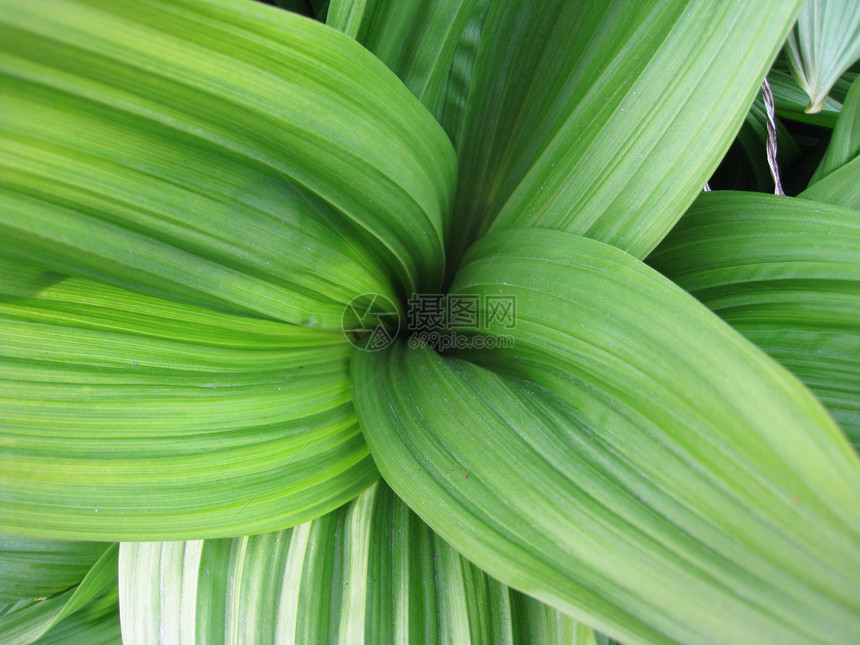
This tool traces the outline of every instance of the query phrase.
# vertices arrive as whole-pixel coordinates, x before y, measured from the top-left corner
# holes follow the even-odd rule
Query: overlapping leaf
[[[211,644],[326,643],[492,645],[594,644],[592,631],[536,601],[505,587],[459,556],[383,484],[378,484],[338,511],[290,530],[231,540],[122,544],[120,559],[120,583],[124,644],[131,645]]]
[[[834,127],[828,148],[810,183],[815,183],[853,160],[860,155],[860,80],[855,80],[851,86],[842,109]]]
[[[65,590],[78,583],[110,545],[103,543],[50,540],[2,536],[0,540],[0,604],[13,603],[19,600],[45,597]]]
[[[807,93],[809,101],[806,112],[815,113],[821,111],[830,89],[842,73],[860,58],[860,3],[842,0],[806,0],[795,27],[790,34],[786,48],[786,55],[793,74],[798,83]]]
[[[675,229],[647,261],[687,290],[730,324],[801,378],[829,409],[856,446],[860,446],[860,212],[805,200],[739,193],[717,192],[701,196]]]
[[[0,631],[4,645],[27,645],[38,642],[43,636],[50,635],[53,628],[58,627],[70,637],[82,627],[82,623],[97,622],[103,627],[111,623],[104,610],[105,603],[109,608],[116,608],[116,593],[118,545],[114,544],[107,548],[76,586],[46,598],[41,598],[22,601],[0,615]],[[92,609],[98,615],[98,619],[94,616],[71,619],[75,613],[94,604],[98,603]],[[97,629],[89,635],[95,637],[111,630]]]
[[[808,188],[798,195],[800,197],[860,210],[860,81],[855,81],[847,96],[843,109],[836,123],[825,155],[812,177]]]
[[[451,289],[457,294],[516,297],[516,325],[510,330],[499,320],[489,324],[490,338],[511,337],[513,348],[460,350],[452,357],[398,345],[386,352],[355,355],[353,370],[360,422],[385,480],[442,537],[492,575],[616,637],[634,642],[849,642],[860,637],[860,512],[860,461],[822,406],[797,380],[679,288],[615,248],[571,234],[530,229],[490,235],[470,249]]]
[[[470,78],[471,68],[478,45],[482,27],[490,2],[486,0],[447,0],[440,2],[369,0],[334,0],[326,22],[358,40],[397,74],[410,89],[447,129],[452,140],[456,143]]]
[[[65,273],[91,275],[162,295],[258,313],[309,326],[339,327],[344,303],[365,292],[387,295],[437,287],[443,271],[443,214],[447,214],[453,191],[454,155],[441,127],[386,67],[352,40],[312,20],[257,3],[192,0],[171,1],[3,0],[0,12],[0,68],[3,109],[0,115],[0,229],[6,253],[33,257]]]
[[[347,370],[349,347],[341,333],[320,331],[207,310],[164,301],[82,279],[52,276],[9,263],[0,266],[0,531],[16,534],[82,539],[160,539],[234,535],[277,529],[316,517],[351,499],[377,477],[352,409]]]
[[[800,1],[713,4],[704,2],[510,2],[480,3],[453,0],[435,5],[435,16],[421,2],[343,2],[362,16],[362,28],[355,35],[406,79],[429,76],[422,71],[452,59],[447,113],[439,117],[459,149],[460,175],[451,240],[455,258],[474,236],[487,230],[521,226],[538,226],[572,231],[605,241],[639,256],[646,254],[679,218],[718,163],[741,122],[769,64],[789,30]],[[407,62],[395,55],[407,33],[410,41],[437,43],[436,48],[416,51]],[[394,15],[422,13],[413,23],[394,20]],[[460,35],[463,49],[451,55],[450,41]],[[430,109],[437,106],[434,92]]]
[[[119,610],[119,599],[117,589],[111,591],[93,601],[85,607],[60,621],[34,643],[34,645],[122,645]]]

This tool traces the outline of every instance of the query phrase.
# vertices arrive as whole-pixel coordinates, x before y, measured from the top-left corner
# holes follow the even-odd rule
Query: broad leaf
[[[851,642],[860,638],[860,461],[819,402],[795,378],[670,281],[609,245],[566,233],[528,229],[489,236],[470,249],[452,287],[453,293],[484,297],[484,315],[492,312],[489,297],[516,298],[516,322],[489,320],[486,333],[500,349],[464,349],[444,358],[428,348],[406,349],[401,343],[384,352],[357,354],[352,364],[357,410],[372,453],[387,483],[441,536],[492,576],[559,608],[609,634],[631,642],[749,642],[814,643]]]
[[[90,603],[90,604],[54,625],[44,636],[35,641],[34,645],[122,645],[121,636],[118,596],[118,590],[114,589]]]
[[[648,3],[620,0],[609,2],[522,1],[492,2],[449,0],[439,3],[349,0],[338,3],[358,27],[345,28],[389,64],[436,114],[457,146],[461,170],[450,244],[454,259],[473,238],[487,230],[523,226],[538,226],[572,231],[610,243],[640,257],[650,251],[686,209],[727,150],[770,64],[790,28],[802,0],[773,0],[745,3],[672,2]],[[438,92],[423,90],[446,64],[450,68],[441,114]],[[417,42],[417,47],[401,48],[402,41]]]
[[[843,0],[806,0],[795,27],[790,34],[786,47],[786,55],[794,77],[810,98],[806,112],[815,113],[820,111],[831,88],[841,74],[860,58],[860,3]]]
[[[431,116],[385,66],[352,40],[315,21],[258,3],[223,0],[172,0],[94,2],[90,0],[3,0],[0,15],[0,72],[3,109],[0,113],[0,229],[5,253],[37,258],[52,269],[109,280],[147,292],[257,313],[308,326],[339,328],[344,304],[363,293],[393,294],[438,288],[443,268],[443,220],[452,198],[455,165],[451,145]]]
[[[184,644],[365,643],[372,645],[384,643],[473,645],[520,644],[525,645],[594,643],[592,631],[540,603],[505,587],[459,556],[383,484],[377,484],[340,510],[290,530],[230,540],[122,544],[120,558],[120,584],[124,645]]]
[[[357,425],[351,402],[347,366],[350,347],[340,332],[326,332],[171,303],[87,280],[39,274],[14,264],[0,265],[0,530],[12,534],[83,539],[161,539],[237,535],[277,529],[311,519],[345,503],[378,477]]]
[[[27,645],[35,642],[41,637],[49,633],[53,627],[61,625],[63,621],[100,598],[116,589],[118,545],[114,544],[110,546],[75,587],[47,598],[42,598],[28,602],[22,602],[0,616],[0,634],[3,638],[4,645]]]
[[[739,193],[717,192],[701,196],[675,229],[649,258],[648,262],[699,299],[731,325],[802,379],[829,409],[856,446],[860,446],[860,212],[798,199]]]
[[[66,590],[79,582],[108,547],[106,543],[65,541],[1,536],[0,541],[0,604],[13,603],[20,600],[44,597]]]

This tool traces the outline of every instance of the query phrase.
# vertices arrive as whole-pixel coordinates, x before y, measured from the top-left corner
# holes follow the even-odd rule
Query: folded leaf
[[[860,80],[855,80],[852,84],[841,112],[835,124],[828,148],[810,183],[813,184],[852,161],[860,155]]]
[[[163,301],[83,279],[37,280],[33,273],[0,263],[0,485],[0,531],[11,534],[78,539],[168,539],[177,537],[240,535],[290,526],[327,512],[354,497],[377,477],[352,409],[347,367],[350,348],[341,333],[314,330]]]
[[[731,325],[802,379],[828,408],[856,446],[860,447],[860,212],[805,200],[719,191],[700,197],[674,230],[649,258],[649,263],[699,299]]]
[[[789,36],[785,52],[793,74],[798,83],[806,92],[809,98],[809,104],[806,111],[810,113],[819,112],[831,88],[841,74],[860,58],[860,4],[843,0],[806,0],[795,27]]]
[[[841,102],[830,96],[825,99],[821,111],[814,114],[806,114],[805,109],[808,104],[808,98],[806,94],[797,84],[790,72],[788,64],[779,56],[774,63],[774,67],[768,72],[767,79],[771,87],[775,102],[775,108],[777,116],[784,119],[816,125],[833,129],[842,107]]]
[[[106,543],[90,542],[79,542],[0,536],[0,603],[13,603],[23,599],[33,599],[48,596],[66,590],[79,582],[108,547]]]
[[[350,39],[313,20],[257,3],[222,0],[120,0],[108,3],[85,0],[5,0],[0,23],[0,76],[4,109],[0,115],[0,231],[6,252],[37,259],[63,273],[93,276],[159,295],[261,314],[309,326],[339,328],[344,304],[362,293],[394,294],[437,288],[443,272],[443,221],[453,194],[454,154],[442,128],[385,66]]]
[[[384,643],[465,645],[515,643],[525,645],[594,643],[591,630],[492,579],[457,554],[410,511],[385,484],[377,484],[342,509],[291,530],[230,540],[122,544],[120,555],[120,585],[124,645],[217,643],[265,645],[277,643]]]
[[[798,194],[798,197],[815,201],[821,203],[827,203],[855,210],[860,210],[860,157],[857,157],[813,183],[805,190]]]
[[[452,287],[453,293],[482,296],[485,316],[492,313],[489,297],[515,297],[516,325],[494,318],[486,323],[489,338],[511,337],[497,349],[464,349],[444,358],[427,347],[407,350],[401,343],[383,352],[356,354],[351,367],[361,425],[384,479],[430,527],[489,574],[623,641],[712,643],[774,641],[784,643],[851,642],[860,637],[860,461],[822,406],[797,380],[678,287],[616,248],[570,234],[529,229],[488,236],[470,249]]]
[[[114,589],[90,604],[54,625],[48,632],[36,641],[33,645],[122,645],[119,615],[118,592]]]
[[[77,586],[48,598],[42,598],[30,603],[21,603],[10,611],[0,616],[0,634],[5,645],[27,645],[35,642],[64,620],[117,587],[117,572],[118,544],[112,544],[90,569]]]

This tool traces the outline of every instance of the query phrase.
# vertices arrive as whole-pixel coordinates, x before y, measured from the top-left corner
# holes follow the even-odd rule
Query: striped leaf
[[[33,644],[35,645],[122,645],[121,636],[118,592],[114,587],[112,591],[95,600],[85,607],[59,622]]]
[[[809,102],[806,112],[815,113],[821,110],[829,92],[841,74],[860,58],[860,4],[849,0],[806,0],[795,27],[789,36],[785,51],[795,79],[808,95]]]
[[[797,196],[800,197],[860,210],[860,80],[855,80],[848,94],[842,111],[836,123],[826,152],[810,181],[809,187]]]
[[[328,512],[355,496],[378,477],[352,411],[347,366],[350,347],[341,333],[314,330],[168,302],[88,280],[43,273],[10,263],[0,265],[0,530],[11,534],[78,539],[163,539],[246,534],[290,526]]]
[[[4,536],[0,536],[0,604],[16,602],[20,600],[46,597],[65,590],[80,582],[87,572],[110,545],[103,543],[50,540]]]
[[[641,257],[651,250],[683,213],[717,165],[737,131],[770,64],[789,31],[802,0],[761,0],[743,3],[678,1],[650,3],[622,0],[607,2],[445,0],[434,4],[413,0],[344,0],[337,3],[340,25],[388,63],[438,117],[457,146],[460,170],[450,245],[455,260],[472,239],[491,229],[534,226],[572,231],[608,242]],[[437,81],[445,67],[449,70],[443,99]],[[401,42],[417,43],[404,49]]]
[[[71,622],[71,616],[94,603],[99,603],[93,608],[97,610],[104,605],[103,597],[107,594],[115,593],[117,582],[117,569],[118,545],[114,544],[110,546],[88,571],[79,584],[63,592],[44,598],[20,602],[0,616],[0,632],[4,645],[28,645],[51,633],[54,626],[65,632],[71,625],[80,624],[80,617]],[[108,605],[117,606],[108,600]],[[95,631],[93,637],[100,632]]]
[[[835,124],[827,150],[810,183],[813,184],[847,164],[860,155],[860,80],[855,80],[852,84],[839,117]]]
[[[502,320],[487,320],[489,338],[511,337],[512,347],[465,349],[441,356],[427,347],[408,349],[401,343],[383,352],[357,354],[352,363],[358,415],[373,455],[386,481],[431,528],[491,575],[625,642],[751,642],[812,643],[853,642],[860,637],[860,460],[819,402],[790,374],[670,281],[611,246],[566,233],[528,229],[488,236],[470,249],[452,287],[453,293],[483,296],[486,315],[490,296],[516,298],[516,323],[510,330]]]
[[[856,446],[860,447],[860,212],[800,199],[743,193],[717,192],[700,197],[676,228],[649,258],[649,263],[698,298],[731,325],[801,378],[828,408]]]
[[[257,3],[228,0],[44,0],[2,0],[0,14],[0,102],[0,231],[5,253],[36,258],[53,270],[103,279],[155,294],[264,315],[307,326],[339,328],[344,304],[362,293],[379,293],[396,302],[396,293],[437,288],[443,274],[443,221],[452,198],[455,166],[451,145],[432,117],[386,67],[349,38],[313,20]]]
[[[491,645],[594,644],[593,632],[563,615],[496,582],[456,553],[381,482],[336,512],[286,531],[229,540],[122,544],[120,555],[120,589],[124,645],[223,644],[327,643]]]

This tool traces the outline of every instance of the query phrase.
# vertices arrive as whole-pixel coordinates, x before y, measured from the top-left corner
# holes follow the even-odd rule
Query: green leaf
[[[484,320],[483,349],[464,349],[443,357],[428,348],[406,349],[401,343],[384,352],[356,354],[351,366],[360,422],[382,476],[428,525],[487,573],[613,636],[629,642],[748,642],[813,643],[852,642],[860,638],[860,461],[819,402],[796,379],[670,281],[620,251],[602,243],[562,232],[529,229],[488,236],[470,249],[452,287],[452,293],[482,296],[484,316],[493,311],[489,297],[515,297],[517,321]]]
[[[117,581],[118,545],[113,543],[89,570],[77,586],[64,592],[29,603],[21,603],[10,611],[0,616],[0,634],[5,645],[25,645],[35,642],[63,621],[116,587]]]
[[[118,591],[114,589],[90,604],[59,622],[33,644],[35,645],[122,645],[119,615]]]
[[[326,22],[359,41],[395,72],[412,92],[447,129],[452,141],[456,142],[470,78],[471,67],[477,50],[482,26],[490,2],[486,0],[446,0],[439,2],[425,2],[417,0],[333,0]]]
[[[806,112],[815,113],[820,111],[831,88],[841,74],[860,58],[860,3],[842,0],[806,0],[795,27],[789,36],[785,51],[794,77],[810,98]]]
[[[770,0],[760,3],[711,4],[679,2],[644,3],[627,0],[598,3],[456,0],[434,3],[395,0],[342,1],[336,22],[386,62],[440,119],[458,150],[460,173],[449,247],[455,260],[471,240],[491,229],[534,226],[572,231],[610,243],[642,257],[664,236],[694,198],[727,150],[768,68],[792,24],[802,0]],[[445,67],[449,70],[444,93],[437,84]],[[418,45],[403,49],[403,41]]]
[[[120,552],[120,592],[125,645],[217,643],[266,645],[270,643],[387,643],[473,645],[520,644],[524,645],[593,643],[592,631],[542,604],[505,587],[465,560],[426,526],[387,486],[378,483],[345,507],[316,520],[281,532],[227,540],[157,543],[123,543]]]
[[[126,540],[232,536],[282,528],[325,514],[355,496],[378,477],[352,410],[347,364],[350,348],[341,333],[316,330],[218,312],[157,299],[84,279],[39,275],[11,264],[0,265],[0,532],[75,539]]]
[[[808,123],[829,128],[833,128],[843,105],[840,102],[829,96],[825,99],[821,111],[814,114],[807,114],[805,110],[808,98],[804,91],[800,88],[788,70],[788,64],[781,65],[782,59],[778,58],[767,75],[767,79],[771,87],[775,102],[775,110],[778,117],[789,120]]]
[[[78,583],[107,548],[108,544],[93,542],[79,542],[37,539],[6,536],[0,536],[0,604],[48,596],[65,590]]]
[[[808,188],[799,194],[799,197],[860,210],[860,80],[855,80],[846,98],[844,106],[835,125],[826,153],[812,177]]]
[[[836,122],[826,153],[812,178],[811,183],[818,181],[847,164],[860,155],[860,80],[855,80],[852,84],[839,117]]]
[[[799,199],[725,192],[702,195],[673,231],[647,261],[701,301],[726,321],[803,380],[829,409],[856,446],[860,447],[860,212]]]
[[[614,245],[640,257],[650,251],[680,217],[719,162],[734,137],[772,59],[789,29],[798,1],[713,5],[705,3],[616,1],[609,3],[558,2],[495,3],[486,20],[466,107],[464,134],[458,149],[461,166],[456,214],[453,238],[469,239],[476,233],[522,226],[546,227],[579,233]]]
[[[849,209],[860,210],[860,156],[851,161],[811,184],[807,189],[797,195],[798,197],[822,203],[826,203],[844,207]]]
[[[5,0],[0,25],[0,72],[3,108],[0,119],[0,236],[7,241],[3,252],[34,259],[62,273],[92,276],[162,296],[260,314],[308,326],[339,328],[344,304],[361,293],[378,293],[396,301],[396,294],[438,288],[443,273],[443,221],[452,198],[455,162],[451,145],[431,116],[385,66],[352,40],[315,21],[257,3],[222,0],[123,0],[107,3],[84,0]]]

